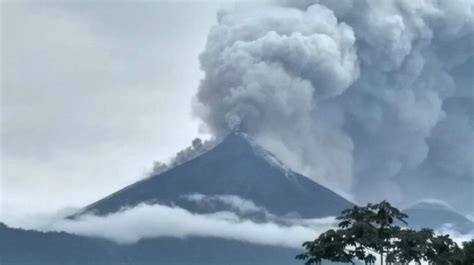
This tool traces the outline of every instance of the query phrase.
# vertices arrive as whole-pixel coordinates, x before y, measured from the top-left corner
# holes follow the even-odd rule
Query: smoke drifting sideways
[[[366,0],[308,0],[304,1],[283,1],[255,6],[237,6],[233,9],[221,11],[217,17],[217,23],[210,31],[206,47],[200,57],[201,67],[205,73],[194,102],[194,110],[210,133],[219,138],[237,125],[259,143],[279,157],[288,166],[331,188],[351,194],[360,203],[385,199],[403,205],[427,197],[443,200],[465,213],[474,213],[474,78],[474,0],[433,1],[423,0],[370,1]]]
[[[152,169],[150,173],[152,176],[160,174],[168,170],[184,163],[191,160],[204,153],[210,150],[218,144],[222,139],[214,138],[209,139],[204,141],[200,138],[196,138],[192,141],[192,145],[180,151],[167,163],[159,161],[155,161]]]

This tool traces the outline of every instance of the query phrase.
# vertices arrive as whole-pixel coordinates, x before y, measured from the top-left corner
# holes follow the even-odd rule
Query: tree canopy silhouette
[[[305,261],[305,265],[320,264],[324,260],[335,262],[350,263],[355,264],[356,261],[361,261],[367,264],[375,264],[377,255],[381,265],[398,263],[405,264],[412,262],[419,264],[423,261],[433,265],[474,265],[474,241],[464,242],[462,249],[447,235],[436,235],[433,230],[425,228],[420,230],[415,230],[402,227],[401,225],[407,224],[406,220],[408,216],[386,201],[375,204],[368,204],[364,207],[355,206],[350,209],[344,210],[338,218],[338,230],[330,229],[314,240],[302,243],[306,251],[295,258]]]

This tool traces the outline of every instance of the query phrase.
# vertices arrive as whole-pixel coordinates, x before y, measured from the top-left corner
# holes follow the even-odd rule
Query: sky
[[[188,146],[196,136],[207,138],[199,129],[198,123],[191,113],[191,101],[202,75],[197,58],[204,47],[209,29],[215,23],[217,10],[231,2],[129,2],[111,3],[106,1],[30,3],[26,2],[4,1],[1,5],[2,34],[1,47],[1,173],[0,208],[3,213],[29,214],[60,209],[64,207],[81,207],[143,177],[150,171],[154,160],[165,161],[182,149]]]
[[[222,136],[239,127],[293,169],[359,203],[386,199],[404,207],[421,200],[432,199],[444,201],[465,214],[474,215],[474,98],[472,70],[474,66],[474,0],[432,1],[308,0],[302,1],[276,0],[260,5],[251,1],[237,4],[231,0],[219,1],[102,1],[4,1],[1,5],[1,179],[0,214],[21,215],[86,205],[144,177],[151,172],[154,161],[166,161],[188,146],[195,137]]]

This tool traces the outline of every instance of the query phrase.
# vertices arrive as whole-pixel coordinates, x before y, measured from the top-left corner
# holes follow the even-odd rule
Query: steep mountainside
[[[206,211],[190,204],[182,197],[190,194],[217,195],[237,195],[267,209],[271,213],[278,215],[296,214],[305,218],[319,217],[337,215],[344,209],[353,206],[350,202],[332,191],[297,173],[284,168],[271,154],[255,144],[244,135],[239,133],[232,133],[213,149],[206,153],[194,159],[161,174],[153,176],[125,188],[87,207],[85,211],[100,214],[105,214],[117,211],[123,207],[136,205],[142,202],[158,202],[164,204],[175,204],[195,212]]]

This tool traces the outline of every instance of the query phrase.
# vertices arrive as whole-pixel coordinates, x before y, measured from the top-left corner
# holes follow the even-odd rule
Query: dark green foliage
[[[352,253],[346,249],[346,245],[344,243],[344,237],[345,235],[340,232],[342,231],[329,230],[318,237],[315,241],[311,242],[306,242],[302,245],[309,250],[312,255],[303,254],[297,256],[297,259],[302,259],[307,260],[306,264],[320,264],[323,259],[326,260],[336,262],[352,262]]]
[[[474,239],[466,243],[465,241],[463,244],[463,259],[467,262],[465,263],[474,264]]]
[[[472,240],[467,242],[463,242],[462,247],[463,248],[461,248],[457,246],[454,247],[454,252],[452,257],[453,261],[451,264],[456,265],[473,265],[474,263],[474,239]]]
[[[426,242],[434,235],[433,231],[428,229],[424,229],[420,231],[411,230],[410,228],[405,230],[399,230],[396,234],[397,239],[394,243],[394,252],[392,256],[394,259],[404,263],[408,263],[412,261],[419,263],[423,260],[426,252],[428,251]]]
[[[357,259],[367,264],[374,264],[376,259],[373,254],[378,253],[381,263],[391,264],[398,262],[405,264],[412,262],[419,264],[424,260],[434,265],[474,265],[474,241],[465,242],[461,248],[447,235],[435,235],[434,230],[428,229],[415,230],[402,228],[396,223],[405,223],[408,216],[385,201],[377,204],[369,204],[364,207],[355,206],[351,209],[344,210],[339,219],[338,230],[330,230],[322,234],[317,239],[303,243],[306,252],[295,257],[309,264],[319,264],[324,260],[356,264]]]

